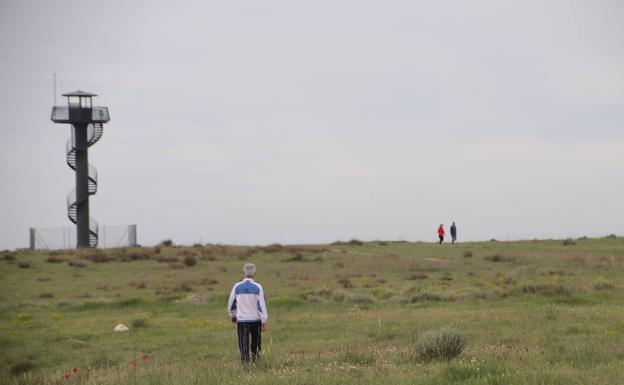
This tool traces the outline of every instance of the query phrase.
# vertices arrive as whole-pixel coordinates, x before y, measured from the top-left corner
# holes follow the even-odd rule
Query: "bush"
[[[356,304],[367,304],[375,302],[375,298],[373,296],[360,294],[347,294],[344,300],[349,303]]]
[[[426,273],[422,272],[416,272],[412,274],[406,279],[411,280],[423,280],[428,278],[428,276]]]
[[[545,283],[540,283],[536,284],[528,284],[521,288],[523,293],[531,294],[554,295],[568,295],[572,292],[570,289],[564,286],[559,284]]]
[[[595,290],[611,290],[615,289],[615,285],[611,282],[606,280],[607,279],[602,279],[592,285]]]
[[[46,260],[45,262],[50,263],[61,263],[65,261],[63,260],[65,259],[54,256],[49,256]]]
[[[469,258],[473,257],[473,252],[468,250],[469,251],[465,251],[464,250],[463,255],[465,258]]]
[[[354,286],[348,277],[344,277],[339,279],[337,281],[341,286],[345,288],[350,288]]]
[[[45,292],[40,294],[39,298],[44,299],[49,298],[53,298],[54,296],[54,294],[49,292]]]
[[[32,362],[28,361],[21,361],[14,364],[10,367],[10,371],[13,375],[17,375],[25,373],[32,370],[34,368],[34,364]]]
[[[183,261],[186,266],[189,267],[195,266],[197,264],[197,260],[195,257],[191,256],[186,256]]]
[[[333,298],[333,300],[337,302],[341,302],[344,301],[345,297],[346,296],[344,292],[339,292],[341,291],[334,293]]]
[[[141,315],[131,321],[131,326],[134,328],[142,328],[147,326],[149,318],[149,316],[145,315]]]
[[[179,262],[179,260],[177,257],[173,256],[167,257],[163,256],[159,256],[156,260],[160,263],[172,263]]]
[[[159,245],[161,247],[173,247],[174,245],[173,241],[171,239],[168,239],[161,241]]]
[[[446,327],[438,330],[430,331],[424,334],[416,343],[416,351],[419,358],[426,361],[439,360],[449,361],[462,353],[465,347],[466,343],[465,337],[455,330]]]
[[[346,243],[349,245],[356,246],[360,246],[364,244],[364,242],[360,240],[356,239],[352,239]]]
[[[296,253],[291,257],[284,259],[283,262],[303,262],[307,261],[307,260],[304,255],[305,254],[300,253]]]
[[[7,253],[2,256],[2,260],[7,261],[15,261],[16,259],[16,258],[15,254],[11,253]]]
[[[515,260],[513,257],[509,257],[501,254],[492,254],[494,255],[484,257],[484,259],[488,260],[492,262],[515,262]]]
[[[411,303],[423,302],[427,301],[432,302],[452,302],[457,300],[457,298],[454,294],[450,293],[442,292],[419,292],[411,297],[410,300]]]
[[[17,263],[18,267],[21,268],[30,268],[31,266],[32,265],[28,262],[21,261]]]
[[[194,289],[193,288],[189,282],[182,282],[177,289],[178,291],[185,292],[193,292]]]
[[[148,260],[152,257],[151,256],[159,253],[161,249],[153,248],[146,248],[142,249],[139,249],[133,252],[132,252],[126,256],[122,254],[122,260],[127,261],[128,259],[132,261],[143,260]]]
[[[86,259],[94,263],[104,263],[111,262],[115,260],[115,258],[109,255],[105,252],[101,250],[91,250],[83,254],[82,253],[82,258]]]
[[[571,246],[576,245],[576,243],[573,239],[569,238],[563,241],[563,245],[566,246]]]
[[[439,279],[442,281],[452,281],[453,279],[453,277],[451,273],[449,272],[443,272],[440,277]]]
[[[75,261],[70,261],[68,264],[69,266],[77,268],[86,268],[87,266],[84,262],[77,260],[73,260]]]

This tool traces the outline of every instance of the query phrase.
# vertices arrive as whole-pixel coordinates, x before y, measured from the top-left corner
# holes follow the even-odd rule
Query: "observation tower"
[[[71,135],[66,144],[66,163],[76,172],[76,188],[69,193],[67,201],[68,218],[77,225],[77,248],[96,247],[98,243],[98,223],[89,216],[89,196],[97,193],[97,170],[88,161],[88,148],[97,142],[103,134],[103,124],[109,121],[108,107],[96,107],[92,105],[92,98],[98,95],[78,90],[74,92],[63,94],[67,99],[67,106],[53,106],[51,120],[57,123],[66,123],[71,124]]]

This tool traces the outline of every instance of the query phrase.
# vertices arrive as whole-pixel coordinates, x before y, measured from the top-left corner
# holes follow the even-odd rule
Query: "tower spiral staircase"
[[[103,124],[98,122],[87,125],[87,148],[96,143],[103,136]],[[68,218],[75,224],[77,224],[77,207],[80,202],[77,198],[76,189],[74,189],[67,195],[67,206]],[[75,138],[72,132],[72,136],[66,141],[66,161],[68,165],[72,170],[76,171],[76,149]],[[88,163],[88,195],[94,195],[97,191],[97,169],[92,165]],[[89,247],[96,247],[98,243],[98,223],[91,217],[89,217]]]

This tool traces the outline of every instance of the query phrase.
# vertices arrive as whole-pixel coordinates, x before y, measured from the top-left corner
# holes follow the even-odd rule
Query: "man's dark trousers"
[[[241,362],[246,363],[250,361],[250,352],[251,354],[251,360],[255,362],[261,349],[261,321],[245,322],[238,321],[237,326],[238,342],[239,346]]]

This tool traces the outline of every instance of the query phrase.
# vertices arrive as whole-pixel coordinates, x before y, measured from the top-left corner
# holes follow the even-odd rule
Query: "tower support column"
[[[88,189],[89,177],[88,173],[89,169],[87,148],[88,148],[87,128],[88,124],[82,123],[74,123],[74,136],[76,151],[76,189],[77,211],[77,248],[90,247],[89,238],[89,193]]]

